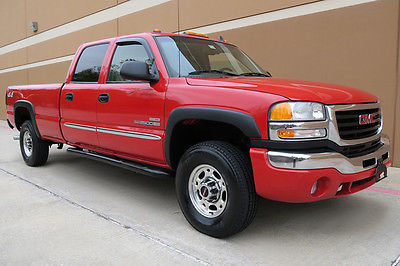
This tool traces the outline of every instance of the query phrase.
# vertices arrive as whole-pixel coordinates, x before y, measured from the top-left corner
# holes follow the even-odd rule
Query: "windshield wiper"
[[[262,73],[254,72],[249,72],[247,73],[241,73],[240,76],[252,76],[267,77],[271,77],[271,75]]]
[[[239,75],[234,73],[228,72],[217,70],[211,69],[213,70],[202,70],[190,72],[189,75],[198,75],[211,73],[214,74],[220,74],[232,76],[239,76]]]

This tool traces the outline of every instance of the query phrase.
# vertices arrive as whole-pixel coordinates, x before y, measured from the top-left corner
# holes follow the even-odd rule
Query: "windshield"
[[[189,37],[173,36],[157,36],[156,40],[163,57],[165,63],[170,77],[206,76],[258,76],[269,77],[269,74],[265,72],[245,54],[238,48],[232,45],[220,42]]]

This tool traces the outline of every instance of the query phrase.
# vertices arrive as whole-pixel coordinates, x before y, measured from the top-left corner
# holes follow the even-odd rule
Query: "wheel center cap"
[[[203,197],[207,198],[209,194],[209,190],[206,186],[202,186],[200,190],[201,194]]]

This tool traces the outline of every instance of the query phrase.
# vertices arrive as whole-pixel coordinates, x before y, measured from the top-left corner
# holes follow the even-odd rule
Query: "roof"
[[[122,38],[136,37],[153,36],[178,36],[194,38],[208,40],[225,43],[224,42],[224,41],[208,38],[210,37],[199,36],[201,35],[185,34],[170,33],[162,32],[142,32],[144,33],[139,33],[124,35],[95,41],[82,44],[82,46],[88,46],[102,43],[111,42],[115,40],[124,39]]]

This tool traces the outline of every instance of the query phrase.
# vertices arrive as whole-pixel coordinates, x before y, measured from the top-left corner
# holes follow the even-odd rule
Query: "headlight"
[[[284,102],[276,104],[272,107],[269,118],[270,121],[318,121],[325,120],[325,110],[324,105],[319,103],[313,102]]]
[[[287,141],[292,140],[321,139],[327,138],[328,134],[328,121],[326,117],[325,105],[315,102],[287,102],[275,103],[271,108],[268,116],[269,138],[272,140],[283,140]]]

